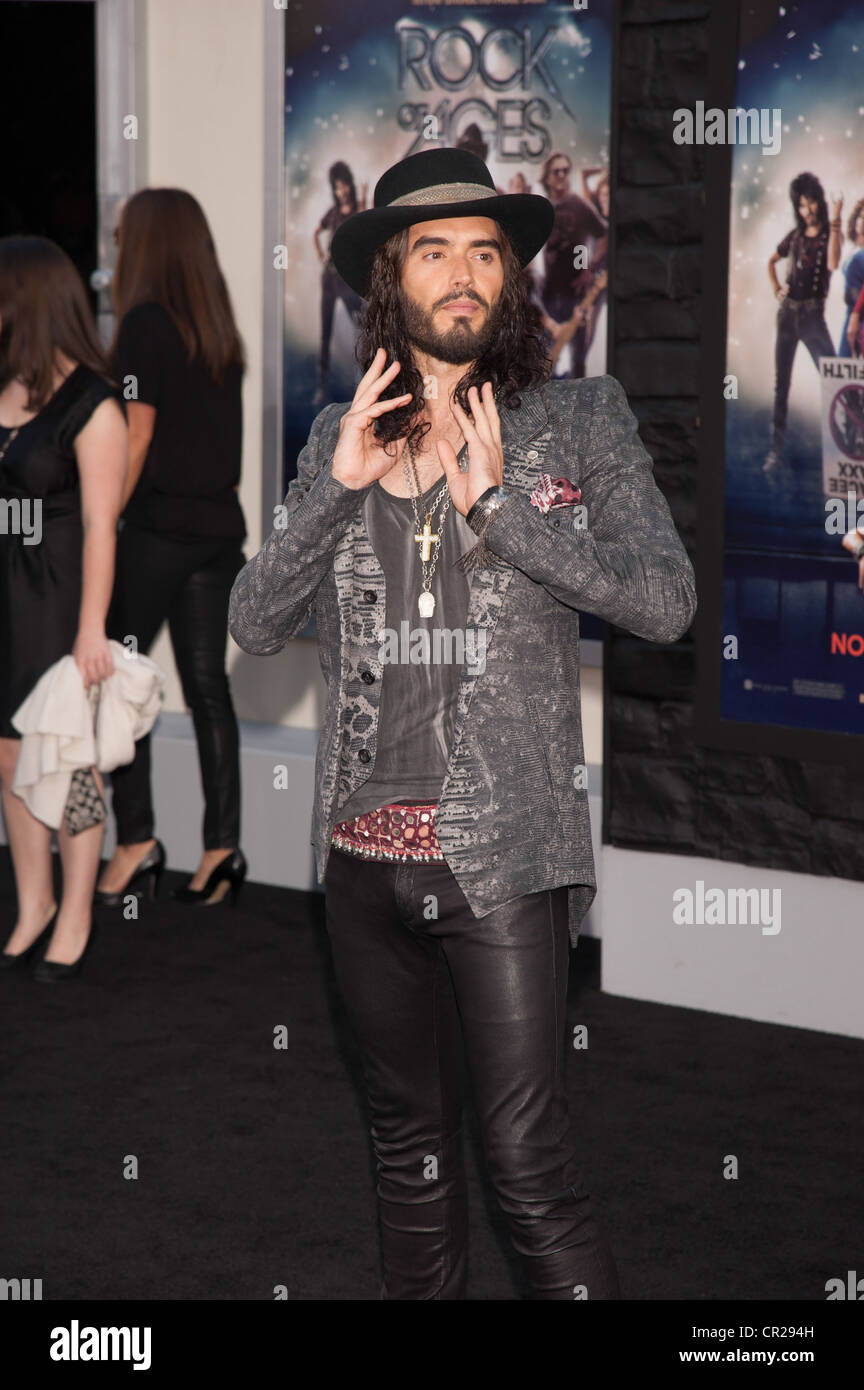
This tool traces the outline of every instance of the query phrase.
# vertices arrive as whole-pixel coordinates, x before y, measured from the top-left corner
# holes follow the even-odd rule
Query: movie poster
[[[500,191],[545,193],[556,205],[556,224],[549,242],[531,264],[532,293],[540,308],[556,376],[599,375],[606,371],[606,259],[608,239],[612,0],[592,0],[587,8],[568,3],[426,4],[419,0],[373,0],[348,6],[341,0],[293,0],[286,12],[285,128],[285,226],[284,457],[286,489],[315,416],[327,402],[351,400],[360,375],[354,353],[363,301],[343,282],[328,257],[333,230],[352,213],[372,206],[375,183],[386,168],[412,153],[443,146],[466,146],[485,160]]]
[[[864,530],[864,365],[861,328],[864,312],[864,6],[857,0],[792,4],[749,0],[741,6],[735,124],[728,118],[724,137],[733,143],[725,396],[725,545],[722,670],[722,718],[844,734],[864,731],[864,596],[859,586],[859,564],[841,542],[859,522]]]

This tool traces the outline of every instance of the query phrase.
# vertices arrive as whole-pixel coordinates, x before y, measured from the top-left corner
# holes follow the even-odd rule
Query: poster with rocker
[[[485,160],[500,191],[544,193],[556,206],[553,237],[528,268],[532,294],[541,310],[555,375],[578,377],[605,373],[610,114],[613,0],[593,0],[589,3],[425,3],[421,0],[369,0],[361,5],[346,5],[344,0],[288,0],[285,17],[284,486],[296,473],[296,462],[315,416],[327,402],[350,400],[360,375],[354,352],[364,302],[343,282],[328,255],[333,231],[354,213],[372,205],[375,184],[386,168],[420,149],[465,146]]]
[[[722,641],[710,656],[717,669],[722,720],[777,729],[774,751],[816,749],[822,736],[864,733],[864,566],[853,555],[855,526],[864,527],[864,366],[861,325],[864,313],[864,9],[858,0],[820,0],[819,4],[748,0],[740,5],[735,97],[726,135],[731,151],[726,359],[724,385],[725,458]],[[802,742],[798,731],[813,731],[809,743]]]

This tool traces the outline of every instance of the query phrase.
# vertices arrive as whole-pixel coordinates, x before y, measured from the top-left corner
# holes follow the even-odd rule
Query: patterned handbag
[[[64,810],[64,824],[69,834],[73,836],[100,823],[105,821],[107,813],[105,802],[99,790],[92,767],[77,769],[73,772],[68,796]],[[101,690],[101,683],[90,687],[88,696],[95,723]]]

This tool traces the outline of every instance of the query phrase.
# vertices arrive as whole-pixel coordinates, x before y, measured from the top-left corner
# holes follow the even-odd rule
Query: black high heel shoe
[[[125,896],[131,892],[138,896],[144,896],[143,883],[147,880],[146,896],[152,901],[156,897],[160,880],[166,864],[166,854],[162,842],[157,839],[155,844],[147,853],[130,877],[123,889],[116,891],[95,890],[93,900],[95,905],[103,907],[120,907],[124,905]]]
[[[86,957],[89,952],[97,931],[97,927],[94,923],[90,929],[88,940],[81,954],[74,962],[68,963],[50,961],[43,959],[39,960],[33,970],[33,980],[45,983],[53,983],[72,978],[80,974]]]
[[[225,890],[219,892],[220,884],[227,883],[232,906],[236,905],[237,897],[246,875],[248,866],[242,851],[238,848],[228,855],[217,865],[208,878],[203,889],[194,890],[186,886],[173,890],[172,896],[174,900],[187,904],[210,905],[220,902],[226,894]]]
[[[0,970],[9,971],[24,968],[37,953],[40,947],[46,942],[46,938],[51,934],[58,910],[56,906],[47,924],[28,948],[19,953],[10,953],[3,951],[0,955]]]

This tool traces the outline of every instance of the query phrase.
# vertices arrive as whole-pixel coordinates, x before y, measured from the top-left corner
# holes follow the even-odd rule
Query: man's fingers
[[[367,421],[376,418],[387,411],[402,407],[413,399],[411,393],[407,393],[403,396],[378,402],[353,413]]]
[[[384,389],[393,383],[401,368],[400,363],[396,359],[379,378],[371,383],[362,394],[355,399],[359,408],[368,403],[374,402]]]
[[[384,355],[384,360],[386,360],[386,353],[383,348],[379,348],[376,352],[371,364],[359,382],[355,392],[355,399],[375,377],[381,369],[382,363],[382,352]]]
[[[386,350],[382,348],[378,348],[370,366],[358,385],[355,397],[361,393],[377,376],[381,371],[383,366],[386,361]]]
[[[355,394],[355,399],[367,398],[383,385],[387,384],[388,380],[392,380],[398,370],[398,363],[394,361],[386,370],[377,370],[370,378],[368,374],[360,383]],[[382,360],[381,367],[385,364]],[[383,360],[386,361],[386,353]]]
[[[387,372],[383,371],[387,358],[387,354],[385,348],[378,348],[369,368],[362,378],[356,389],[354,399],[355,403],[367,394],[377,381],[387,376]],[[386,371],[391,372],[390,381],[395,374],[391,371],[394,365],[398,369],[398,363],[394,363]]]
[[[485,406],[480,394],[476,387],[470,387],[468,394],[468,399],[475,425],[482,441],[488,446],[494,446],[495,442],[490,423],[487,417]]]
[[[451,410],[460,426],[467,442],[471,436],[478,441],[480,440],[476,427],[470,417],[462,408],[454,397],[451,403]]]
[[[458,457],[453,447],[448,440],[442,440],[437,441],[437,452],[442,465],[445,471],[445,475],[449,478],[454,472],[459,473]]]
[[[500,419],[494,399],[494,392],[490,381],[483,384],[483,398],[494,439],[498,445],[501,445],[501,438]]]

